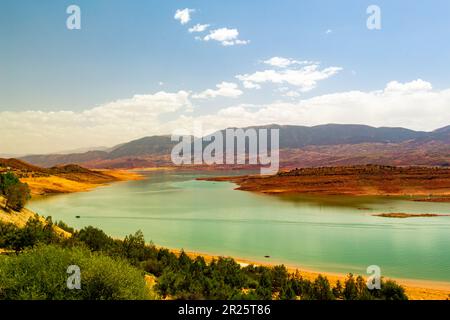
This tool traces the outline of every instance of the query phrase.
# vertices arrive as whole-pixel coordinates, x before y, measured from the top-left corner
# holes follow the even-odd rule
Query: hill
[[[146,137],[116,146],[109,151],[91,151],[83,153],[76,153],[63,155],[59,154],[41,155],[31,155],[20,158],[27,162],[43,167],[48,167],[73,163],[92,168],[122,168],[149,167],[161,164],[168,164],[170,161],[170,153],[176,142],[172,142],[170,136],[154,136],[150,137]]]
[[[32,195],[37,195],[86,191],[107,183],[125,180],[133,180],[140,179],[139,175],[130,172],[109,170],[109,171],[92,170],[73,164],[44,168],[38,167],[17,159],[0,159],[0,173],[8,171],[12,171],[21,181],[28,184],[31,190]]]
[[[396,143],[427,136],[426,132],[417,131],[401,128],[395,128],[383,127],[377,128],[364,125],[353,125],[327,124],[309,127],[287,125],[283,126],[277,125],[252,127],[257,129],[264,128],[280,130],[280,148],[299,148],[307,146],[334,145],[370,143]]]
[[[46,169],[33,165],[21,160],[12,158],[10,159],[6,159],[0,158],[0,172],[3,171],[7,171],[5,170],[10,169],[24,173],[30,172],[38,173],[42,173],[42,174],[46,173]]]
[[[272,176],[253,176],[205,178],[200,180],[217,181],[231,181],[239,185],[239,190],[251,191],[269,194],[275,194],[294,193],[324,195],[391,196],[415,196],[414,200],[444,202],[450,201],[450,168],[402,167],[371,165],[359,166],[327,167],[294,169],[289,171],[282,172]]]
[[[27,222],[30,218],[38,218],[42,223],[46,224],[45,218],[28,209],[24,208],[19,211],[9,210],[5,210],[5,206],[6,200],[0,195],[0,222],[13,224],[21,228],[25,226]],[[66,238],[71,236],[71,234],[57,226],[53,225],[54,231],[61,236]]]
[[[360,125],[329,124],[310,127],[309,126],[275,125],[251,127],[250,128],[280,129],[280,166],[287,168],[317,166],[353,165],[374,163],[384,165],[431,165],[446,166],[450,165],[450,126],[430,132],[416,131],[403,128],[375,127]],[[170,153],[176,142],[171,141],[170,136],[154,136],[143,138],[119,145],[107,151],[93,151],[64,155],[32,155],[21,158],[29,163],[43,167],[72,163],[91,168],[129,168],[167,166],[171,166]]]

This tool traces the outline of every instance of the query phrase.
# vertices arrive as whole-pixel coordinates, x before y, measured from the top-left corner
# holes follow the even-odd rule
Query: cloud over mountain
[[[236,78],[243,82],[243,83],[246,88],[260,88],[261,84],[268,83],[282,84],[284,85],[288,84],[296,87],[303,92],[309,91],[315,88],[318,82],[329,78],[335,75],[343,69],[340,67],[328,67],[321,70],[318,64],[310,64],[297,69],[288,69],[278,70],[270,69],[247,74],[237,75]],[[287,61],[280,60],[273,62],[281,66],[287,66],[294,63]]]
[[[79,112],[69,111],[46,112],[40,111],[8,112],[0,112],[0,124],[1,132],[0,149],[2,153],[41,153],[98,145],[110,146],[122,142],[150,135],[161,134],[171,134],[173,130],[181,128],[192,129],[193,123],[200,123],[207,133],[227,127],[241,127],[274,123],[280,124],[313,125],[328,123],[342,123],[365,124],[375,126],[398,126],[418,130],[432,130],[447,125],[450,118],[450,89],[433,90],[431,84],[420,79],[405,83],[389,82],[383,90],[363,91],[346,91],[322,95],[306,99],[292,96],[288,101],[276,101],[262,105],[237,103],[212,112],[206,109],[195,113],[188,112],[194,108],[193,99],[211,99],[221,96],[235,97],[240,95],[241,91],[236,84],[224,82],[211,89],[206,90],[195,95],[186,90],[171,93],[162,91],[153,94],[135,95],[129,98],[114,101]]]
[[[243,94],[243,91],[239,89],[237,84],[235,83],[223,82],[221,83],[216,85],[217,89],[208,89],[198,94],[193,95],[192,98],[197,99],[205,99],[219,97],[226,97],[235,98]]]

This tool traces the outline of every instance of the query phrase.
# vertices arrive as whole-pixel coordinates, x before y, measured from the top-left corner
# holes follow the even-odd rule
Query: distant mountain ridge
[[[331,124],[321,125],[309,127],[305,126],[283,125],[274,125],[249,127],[257,129],[280,129],[280,148],[298,148],[313,145],[328,145],[351,144],[377,142],[382,143],[399,142],[424,137],[430,133],[419,131],[414,131],[409,129],[390,127],[383,127],[377,128],[365,125],[351,125]]]
[[[439,165],[450,163],[449,154],[445,154],[446,146],[450,146],[450,125],[430,132],[418,131],[397,127],[381,127],[377,128],[365,125],[328,124],[309,127],[305,126],[283,125],[272,124],[267,126],[259,126],[244,128],[269,129],[279,129],[280,137],[281,161],[289,162],[289,166],[294,166],[293,159],[298,162],[299,166],[305,165],[312,166],[316,160],[317,166],[330,164],[337,159],[345,164],[362,164],[366,163],[364,159],[381,160],[380,164],[395,164],[400,165],[404,163],[395,159],[395,152],[401,153],[405,151],[416,153],[420,156],[420,150],[426,151],[427,155],[411,164],[422,164]],[[121,144],[108,150],[68,154],[33,155],[21,157],[21,159],[32,164],[44,167],[74,163],[93,168],[128,168],[171,165],[170,158],[170,153],[172,149],[178,142],[171,141],[170,135],[146,137]],[[308,162],[291,156],[294,153],[303,154],[307,150]],[[434,158],[423,161],[429,154],[437,153]],[[403,156],[405,163],[414,159]],[[364,154],[364,147],[372,154]],[[290,160],[286,159],[286,154],[290,156]],[[341,154],[332,154],[336,152],[341,152]]]

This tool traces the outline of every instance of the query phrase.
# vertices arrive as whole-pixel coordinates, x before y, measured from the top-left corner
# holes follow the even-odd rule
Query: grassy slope
[[[68,193],[86,191],[92,190],[93,188],[113,182],[140,179],[140,176],[136,173],[120,171],[114,171],[110,170],[101,172],[102,176],[101,178],[91,174],[75,173],[68,175],[63,174],[35,177],[28,177],[19,179],[23,182],[28,184],[33,195],[40,195],[62,193]]]
[[[32,195],[40,195],[60,193],[67,193],[85,191],[90,190],[98,186],[117,181],[132,180],[141,179],[140,175],[132,172],[113,170],[91,170],[75,165],[67,165],[48,168],[41,168],[16,159],[0,159],[0,173],[4,172],[11,171],[17,175],[21,181],[28,184],[31,190]]]
[[[31,195],[40,195],[88,191],[105,184],[113,182],[131,180],[136,180],[141,179],[139,175],[135,173],[122,171],[114,171],[110,170],[103,174],[105,176],[109,176],[109,178],[98,179],[89,175],[81,174],[73,174],[69,177],[66,177],[58,175],[52,175],[45,177],[33,177],[21,178],[20,181],[27,183],[31,190]]]
[[[5,209],[5,205],[6,201],[1,195],[0,197],[0,221],[7,223],[11,223],[19,227],[24,227],[29,219],[38,216],[41,221],[45,223],[45,219],[34,212],[30,210],[25,208],[20,211],[8,210]],[[54,226],[54,230],[60,235],[64,237],[70,237],[71,234],[56,226]]]

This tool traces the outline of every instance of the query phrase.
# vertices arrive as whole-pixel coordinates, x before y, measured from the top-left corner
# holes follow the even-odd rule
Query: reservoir
[[[379,265],[383,276],[395,278],[450,282],[450,217],[421,217],[402,219],[373,216],[382,213],[423,213],[450,214],[450,203],[419,202],[401,198],[326,196],[284,196],[264,195],[235,190],[236,185],[228,182],[196,181],[196,177],[230,175],[229,172],[206,172],[151,171],[142,173],[147,178],[139,181],[121,182],[98,188],[94,191],[45,197],[31,201],[28,207],[44,216],[52,216],[53,221],[61,220],[78,229],[91,225],[100,228],[110,235],[121,238],[138,230],[142,231],[147,242],[151,241],[158,246],[239,258],[270,263],[279,263],[315,271],[343,273],[366,274],[366,268],[371,265]]]

